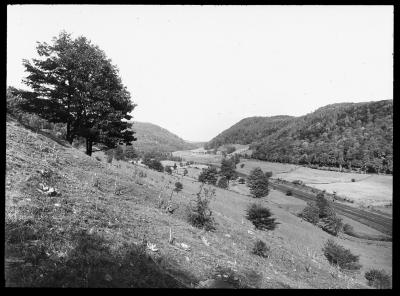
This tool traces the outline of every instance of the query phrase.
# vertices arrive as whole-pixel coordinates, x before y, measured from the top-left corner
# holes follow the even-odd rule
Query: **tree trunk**
[[[90,156],[92,155],[92,145],[93,143],[91,139],[87,138],[86,139],[86,154]]]
[[[67,122],[67,130],[66,139],[72,146],[73,141],[73,137],[71,133],[71,123],[69,122]]]

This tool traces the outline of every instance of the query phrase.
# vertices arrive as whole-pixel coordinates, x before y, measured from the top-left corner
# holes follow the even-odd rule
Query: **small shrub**
[[[292,196],[292,191],[291,190],[287,190],[286,195],[288,196]]]
[[[132,145],[128,145],[130,146],[127,146],[124,153],[125,153],[125,158],[130,159],[130,160],[134,159],[138,157],[138,154],[134,147]]]
[[[351,225],[347,223],[343,225],[343,232],[346,234],[353,236],[354,234],[354,229],[352,225],[351,227]]]
[[[209,207],[210,199],[215,196],[215,189],[208,189],[201,186],[199,192],[196,194],[197,198],[194,205],[191,205],[188,209],[188,221],[192,226],[205,229],[206,231],[210,231],[215,230],[215,221],[212,215],[212,211]]]
[[[164,171],[164,167],[163,166],[159,160],[153,159],[154,160],[147,161],[146,164],[149,168],[155,170],[159,172],[163,172]]]
[[[353,178],[352,177],[351,182],[355,182],[355,179]]]
[[[224,189],[228,188],[228,182],[226,178],[225,177],[221,177],[218,182],[217,185],[219,188],[223,188]]]
[[[328,239],[324,246],[322,250],[325,256],[330,264],[338,266],[342,269],[351,270],[357,270],[361,268],[361,266],[358,262],[359,260],[359,256],[352,254],[350,250],[346,249],[342,246],[337,244],[332,240]]]
[[[243,168],[245,165],[243,162],[240,166],[240,168]]]
[[[269,257],[270,253],[270,248],[261,240],[257,240],[254,245],[252,251],[252,253],[258,256],[264,257],[265,258]]]
[[[166,166],[165,168],[165,172],[166,172],[171,175],[172,174],[172,170],[171,166]]]
[[[114,150],[113,152],[114,156],[114,157],[117,161],[121,160],[125,160],[125,154],[123,148],[121,146],[117,146]]]
[[[96,178],[94,181],[94,182],[93,186],[99,188],[100,188],[100,182],[99,178]]]
[[[275,218],[271,218],[271,212],[269,209],[258,204],[251,204],[249,208],[247,209],[246,218],[251,221],[256,228],[260,230],[274,230],[279,223],[275,222]]]
[[[175,189],[173,189],[177,192],[180,192],[183,188],[183,184],[180,182],[176,182],[175,185]]]
[[[211,277],[215,280],[220,280],[224,282],[229,284],[230,285],[226,287],[228,287],[232,286],[234,288],[243,288],[240,279],[234,270],[229,267],[223,267],[218,265],[214,270],[211,275]]]
[[[79,142],[74,140],[72,144],[72,147],[78,149],[80,147],[80,143]]]
[[[316,197],[316,206],[318,207],[319,211],[319,218],[324,218],[334,214],[333,208],[331,206],[328,200],[325,198],[324,193],[318,193]]]
[[[188,173],[188,170],[186,169],[184,169],[183,174],[185,177]]]
[[[308,203],[307,205],[300,214],[300,217],[309,222],[315,225],[319,222],[319,211],[318,207],[314,206],[316,205],[312,203]]]
[[[342,219],[336,216],[334,213],[326,217],[320,219],[319,224],[319,225],[324,231],[329,233],[335,236],[337,236],[339,233],[343,228],[343,224]]]
[[[368,285],[374,287],[378,289],[390,289],[391,287],[391,276],[388,274],[383,270],[382,270],[373,269],[365,273],[365,277],[368,281]]]
[[[107,156],[107,163],[112,163],[112,161],[114,157],[113,149],[108,149],[110,150],[105,151],[105,155]]]

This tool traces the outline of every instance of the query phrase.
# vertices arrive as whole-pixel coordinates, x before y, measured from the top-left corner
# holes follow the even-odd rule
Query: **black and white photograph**
[[[393,159],[394,5],[272,5],[6,4],[6,58],[4,272],[4,287],[224,289],[392,289]]]

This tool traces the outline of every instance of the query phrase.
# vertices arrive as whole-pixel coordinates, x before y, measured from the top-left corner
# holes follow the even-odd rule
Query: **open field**
[[[387,214],[391,214],[391,208],[384,207],[392,204],[392,191],[393,177],[389,175],[374,175],[368,174],[346,173],[331,171],[320,170],[304,167],[298,165],[261,161],[250,159],[242,159],[237,168],[238,172],[248,175],[253,168],[259,167],[264,171],[271,171],[273,174],[273,178],[280,178],[287,181],[301,180],[307,185],[322,190],[326,190],[329,194],[335,191],[338,196],[347,198],[352,200],[357,204],[365,207],[370,206],[376,207]],[[197,161],[203,163],[218,164],[221,160],[221,156],[211,155],[203,155],[199,156],[191,154],[190,151],[178,151],[176,155],[178,155],[187,160]],[[239,165],[244,164],[243,169]],[[350,181],[354,178],[355,182]]]
[[[242,160],[248,168],[246,171],[259,165],[265,171],[273,171],[273,177],[289,181],[300,180],[307,185],[318,189],[325,190],[330,193],[336,192],[337,196],[346,197],[361,205],[367,206],[369,205],[376,206],[392,204],[392,183],[393,177],[388,175],[373,175],[350,173],[344,173],[320,170],[286,164],[270,163],[266,163],[259,161],[252,161]],[[245,170],[239,168],[238,171]],[[350,181],[355,178],[355,182]]]
[[[220,164],[222,157],[221,155],[205,154],[198,154],[194,153],[190,150],[186,150],[184,151],[178,151],[172,152],[173,156],[183,157],[182,158],[188,161],[192,161],[200,163],[211,164]]]
[[[6,201],[5,238],[6,282],[8,286],[22,286],[26,285],[51,286],[55,283],[66,286],[135,287],[197,287],[200,282],[210,278],[217,265],[231,268],[246,286],[264,288],[367,288],[363,273],[372,268],[392,270],[392,243],[365,240],[343,236],[334,239],[360,257],[362,268],[359,273],[348,275],[332,267],[323,255],[321,249],[325,241],[332,236],[311,224],[303,221],[291,212],[291,206],[301,208],[299,201],[287,198],[282,192],[272,190],[269,196],[258,201],[268,206],[280,224],[274,231],[258,231],[244,217],[246,208],[254,200],[247,195],[217,188],[210,205],[217,223],[217,229],[213,232],[205,232],[188,224],[186,219],[187,207],[198,192],[200,184],[191,178],[157,172],[125,162],[106,163],[103,152],[97,152],[90,157],[67,145],[61,145],[42,135],[34,133],[19,126],[14,121],[7,121]],[[271,247],[271,257],[263,258],[253,255],[250,251],[256,239],[262,239]],[[36,189],[41,181],[55,188],[61,195],[47,196]],[[178,206],[171,215],[158,206],[160,200],[168,200],[172,193],[172,203]],[[190,246],[189,252],[178,248],[168,242],[170,228],[176,241]],[[138,247],[145,241],[155,244],[158,251],[142,250]],[[178,193],[172,192],[175,181],[183,182],[183,190]],[[49,171],[50,178],[43,175],[43,170]],[[201,238],[205,238],[210,245],[205,244]]]

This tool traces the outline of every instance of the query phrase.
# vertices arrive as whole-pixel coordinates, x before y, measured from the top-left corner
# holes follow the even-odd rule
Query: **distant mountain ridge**
[[[300,117],[283,116],[263,117],[252,117],[246,118],[224,131],[207,143],[206,148],[214,148],[226,144],[250,144],[254,158],[271,161],[343,168],[357,168],[370,172],[378,172],[391,173],[393,169],[393,100],[384,100],[371,102],[353,103],[338,103],[325,106],[320,108],[315,111]]]
[[[214,138],[209,142],[206,145],[207,148],[213,148],[218,147],[225,144],[242,144],[244,145],[253,143],[254,141],[261,140],[266,137],[272,134],[291,121],[295,117],[284,115],[277,115],[279,116],[265,117],[260,117],[258,116],[245,118],[240,121],[231,127],[221,133]]]
[[[150,123],[133,121],[133,125],[132,128],[135,132],[135,136],[137,139],[137,141],[132,142],[133,147],[140,151],[145,152],[152,151],[171,152],[181,150],[186,150],[198,148],[196,144],[190,143],[182,139],[178,136],[167,130],[157,125]]]

